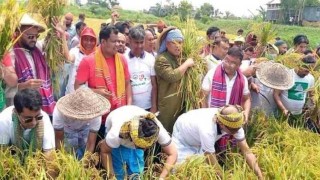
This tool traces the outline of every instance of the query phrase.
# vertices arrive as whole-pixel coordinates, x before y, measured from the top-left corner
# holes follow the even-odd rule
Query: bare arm
[[[157,111],[157,83],[156,78],[155,76],[151,76],[152,91],[151,92],[151,100],[152,106],[150,111],[153,113],[156,113]]]
[[[127,105],[131,105],[132,103],[132,89],[131,85],[130,80],[126,80],[125,85],[126,91],[127,101]]]
[[[4,77],[2,77],[4,80],[7,86],[8,85],[10,87],[16,87],[18,83],[18,78],[14,68],[11,66],[9,67],[3,67],[3,73]]]
[[[103,167],[105,168],[108,174],[108,177],[112,177],[114,176],[114,172],[112,164],[112,158],[111,154],[112,148],[108,146],[105,140],[102,140],[100,147],[100,151],[102,162]]]
[[[54,163],[52,162],[56,162],[55,159],[56,159],[56,155],[54,150],[48,150],[43,152],[45,160],[46,160],[46,169],[48,174],[50,178],[55,179],[58,177],[59,173],[59,167]]]
[[[255,174],[257,175],[259,179],[263,179],[262,173],[260,168],[257,162],[257,160],[255,156],[250,150],[248,145],[245,139],[239,142],[238,141],[238,146],[239,146],[242,153],[245,158],[247,163],[252,170],[254,170]]]
[[[282,92],[283,91],[279,90],[274,89],[273,96],[276,103],[278,107],[283,113],[283,114],[288,115],[288,111],[284,105],[283,104],[281,100],[280,96]]]
[[[56,149],[59,149],[60,151],[61,147],[63,147],[64,135],[64,130],[55,130],[55,139]]]
[[[250,112],[251,105],[250,94],[246,95],[243,96],[242,105],[244,110],[245,118],[245,123],[248,123],[248,120]]]
[[[167,155],[166,163],[165,161],[164,167],[160,175],[160,178],[165,178],[169,173],[176,162],[177,158],[177,150],[175,145],[172,141],[169,145],[162,148],[163,152]]]
[[[208,108],[208,101],[209,93],[211,92],[203,90],[202,89],[203,97],[203,98],[201,106],[203,108]]]
[[[97,137],[97,132],[91,132],[90,130],[88,137],[86,147],[86,151],[88,151],[92,153],[94,153],[96,139]]]

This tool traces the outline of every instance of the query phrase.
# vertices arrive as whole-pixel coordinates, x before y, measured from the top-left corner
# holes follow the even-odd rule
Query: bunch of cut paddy
[[[12,46],[14,42],[13,40],[13,36],[15,31],[19,24],[23,11],[21,7],[17,1],[15,0],[8,0],[0,4],[0,60],[2,60],[4,55]]]
[[[182,33],[184,37],[184,41],[182,47],[182,53],[181,64],[190,57],[194,60],[194,66],[188,69],[182,79],[179,88],[178,92],[181,94],[184,101],[183,106],[187,110],[197,109],[201,107],[201,103],[203,99],[201,89],[201,85],[202,79],[205,74],[207,70],[206,68],[206,64],[205,60],[201,57],[200,53],[206,42],[198,35],[198,31],[196,26],[193,20],[188,20],[181,26],[182,30]]]
[[[51,1],[43,0],[29,0],[28,5],[30,11],[39,14],[46,25],[48,29],[47,34],[45,41],[44,51],[46,56],[46,60],[50,68],[50,73],[54,88],[54,92],[59,94],[60,90],[59,85],[59,80],[62,69],[64,64],[65,58],[62,52],[62,42],[61,38],[57,35],[53,26],[52,25],[52,17],[56,17],[60,18],[63,15],[65,6],[66,6],[67,2],[66,0],[55,0]]]
[[[276,30],[271,23],[263,22],[265,23],[256,23],[252,24],[251,29],[252,32],[257,36],[258,44],[257,48],[260,56],[265,56],[268,50],[267,47],[269,42],[273,41],[276,38],[277,32]]]

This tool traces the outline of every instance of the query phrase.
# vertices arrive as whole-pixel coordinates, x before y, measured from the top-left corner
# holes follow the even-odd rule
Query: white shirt
[[[293,114],[295,115],[300,114],[302,113],[302,109],[304,105],[306,100],[307,92],[309,89],[314,87],[314,78],[310,73],[306,76],[303,78],[299,77],[295,72],[293,68],[291,71],[294,77],[295,82],[294,86],[290,89],[282,92],[280,98],[281,96],[281,101],[286,108]]]
[[[135,116],[145,115],[150,112],[148,112],[141,108],[136,106],[123,106],[111,112],[108,116],[106,122],[106,136],[105,140],[109,147],[113,148],[117,148],[121,145],[122,145],[128,148],[135,148],[134,144],[130,141],[129,140],[120,138],[119,135],[121,127],[124,123],[129,121]],[[171,142],[171,138],[168,133],[160,122],[160,121],[156,120],[156,122],[160,129],[159,132],[158,143],[162,146],[166,146],[170,144]]]
[[[209,94],[208,101],[209,108],[210,106],[211,96],[212,84],[213,77],[215,73],[217,66],[213,68],[207,73],[207,74],[203,80],[202,87],[203,90],[206,91],[210,92]],[[229,102],[231,95],[232,89],[235,82],[237,75],[237,71],[236,73],[231,80],[225,73],[225,75],[226,89],[227,87],[226,92],[226,104],[229,104]],[[248,86],[248,81],[246,77],[244,76],[243,75],[244,80],[244,84],[243,95],[248,95],[250,92]]]
[[[72,132],[74,131],[86,129],[88,127],[91,133],[92,132],[98,132],[101,125],[101,116],[98,117],[93,119],[87,120],[80,120],[69,118],[65,116],[55,107],[54,109],[53,116],[53,125],[54,129],[58,130],[62,130],[62,129],[66,132]]]
[[[155,77],[156,75],[154,68],[155,61],[155,57],[149,53],[145,51],[144,50],[144,55],[140,57],[134,57],[130,58],[129,52],[125,55],[128,65],[130,76],[130,80],[132,88],[132,93],[133,95],[132,100],[133,100],[132,104],[142,108],[145,109],[150,109],[152,106],[152,101],[151,97],[152,93],[152,88],[151,77]]]
[[[15,138],[14,125],[12,119],[12,115],[14,107],[15,106],[11,106],[7,108],[0,114],[0,144],[4,145],[15,144]],[[41,109],[41,113],[43,116],[44,129],[43,146],[42,145],[43,150],[50,150],[55,148],[55,137],[53,128],[48,115],[43,111]],[[26,140],[28,136],[31,130],[32,129],[26,129],[23,134]]]
[[[205,57],[205,58],[207,65],[208,70],[210,70],[214,68],[223,61],[221,60],[217,60],[213,55],[209,55]]]
[[[222,130],[220,135],[217,131],[217,124],[214,117],[218,110],[218,108],[203,108],[189,111],[179,116],[174,126],[173,131],[173,139],[178,139],[181,144],[185,144],[187,146],[197,147],[201,148],[204,152],[215,153],[215,142],[219,140],[223,135],[228,134]],[[243,128],[240,128],[233,136],[239,141],[245,140],[245,136]]]
[[[78,68],[80,63],[85,55],[82,53],[80,51],[79,47],[74,47],[76,48],[72,48],[69,52],[70,56],[74,56],[75,58],[74,62],[70,67],[68,83],[67,85],[65,94],[67,94],[71,93],[75,91],[74,88],[75,80],[77,73]]]

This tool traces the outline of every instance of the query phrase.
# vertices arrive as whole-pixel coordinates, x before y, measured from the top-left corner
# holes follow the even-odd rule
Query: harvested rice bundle
[[[257,47],[259,57],[264,56],[268,53],[269,49],[267,48],[270,42],[271,42],[276,38],[277,32],[275,28],[273,27],[271,23],[270,23],[264,22],[266,23],[254,23],[251,28],[251,30],[257,37],[258,44]]]
[[[14,43],[12,41],[14,33],[19,24],[21,18],[23,13],[22,7],[20,7],[18,2],[15,0],[7,0],[7,1],[2,4],[1,3],[0,10],[1,10],[0,17],[0,46],[0,59],[1,61],[4,55],[10,48]]]
[[[43,0],[30,0],[28,5],[31,12],[39,13],[41,16],[48,29],[47,35],[45,40],[45,44],[44,51],[46,54],[46,59],[51,71],[50,74],[53,82],[54,92],[60,94],[59,81],[59,74],[63,66],[65,59],[63,54],[62,45],[62,40],[57,34],[52,24],[53,23],[52,19],[55,17],[59,17],[63,15],[64,11],[64,7],[66,6],[67,2],[66,0],[55,0],[51,1]]]
[[[194,66],[188,69],[186,73],[182,79],[178,92],[181,93],[184,102],[183,107],[187,110],[197,109],[201,107],[202,98],[203,98],[201,90],[201,83],[202,79],[206,72],[207,68],[205,60],[200,56],[201,49],[203,48],[206,42],[200,37],[199,37],[197,28],[193,20],[187,20],[182,26],[182,31],[184,38],[184,42],[182,46],[182,54],[181,63],[188,58],[192,58],[194,61]]]
[[[276,60],[278,62],[291,69],[299,67],[304,63],[302,61],[303,55],[296,53],[287,53],[289,54],[285,54],[277,57]]]

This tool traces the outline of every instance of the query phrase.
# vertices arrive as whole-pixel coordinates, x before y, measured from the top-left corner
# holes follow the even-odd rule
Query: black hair
[[[80,27],[86,26],[86,23],[79,21],[80,22],[76,23],[75,28],[76,26],[76,31],[80,30],[82,28]],[[80,31],[80,33],[81,33],[81,32]]]
[[[126,28],[130,29],[130,27],[128,23],[124,22],[117,22],[115,25],[116,28],[120,33],[125,34],[125,30]]]
[[[238,29],[237,33],[238,32],[244,33],[243,32],[245,31],[242,29]]]
[[[217,27],[213,27],[213,26],[207,29],[209,30],[206,31],[206,35],[209,36],[214,32],[220,31],[221,30]]]
[[[312,64],[316,63],[316,60],[314,56],[312,55],[305,55],[307,56],[303,57],[302,62],[306,64]]]
[[[118,31],[115,26],[112,25],[110,26],[103,27],[100,31],[99,36],[99,40],[101,44],[101,40],[104,39],[106,40],[110,38],[111,33],[114,33],[116,36],[118,33]]]
[[[22,113],[24,107],[32,111],[37,111],[41,109],[42,105],[42,98],[40,94],[37,90],[31,89],[24,89],[22,90],[17,92],[15,96],[14,97],[14,106],[16,110],[19,114]]]
[[[304,51],[304,55],[312,54],[314,52],[312,50],[308,49]]]
[[[298,45],[302,43],[310,44],[309,43],[309,41],[306,35],[298,35],[294,37],[293,41],[294,45]]]
[[[154,120],[149,119],[145,118],[147,119],[141,119],[139,125],[138,133],[138,137],[150,137],[154,135],[158,132],[159,127]]]
[[[241,48],[237,47],[232,47],[230,48],[229,49],[227,54],[231,56],[236,57],[240,59],[241,62],[243,58],[243,53]]]
[[[79,15],[79,19],[85,19],[85,14],[84,13],[80,13]]]
[[[320,58],[320,47],[319,45],[316,49],[316,53]]]
[[[151,32],[153,36],[157,36],[156,35],[154,28],[150,27],[149,27],[146,29],[144,30],[147,31]]]
[[[245,44],[242,48],[244,52],[251,51],[249,52],[254,52],[254,47],[253,46],[249,44]]]

